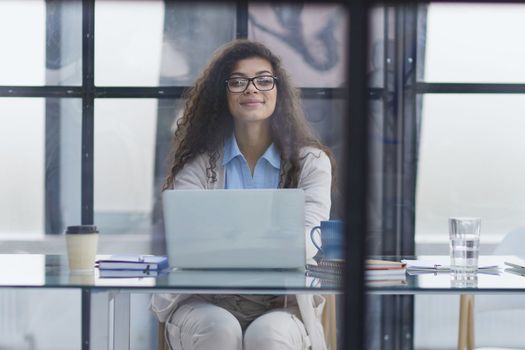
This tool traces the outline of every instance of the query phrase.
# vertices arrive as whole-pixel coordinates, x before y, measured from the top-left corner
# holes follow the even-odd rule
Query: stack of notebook
[[[107,258],[101,259],[96,262],[96,265],[99,269],[99,276],[103,278],[114,278],[137,277],[155,277],[168,267],[168,260],[166,256],[142,255],[112,255]]]
[[[319,276],[320,277],[335,278],[342,277],[344,269],[344,259],[325,259],[323,258],[318,261],[317,265],[313,264],[306,264],[307,275],[315,277]]]
[[[406,284],[406,264],[402,262],[394,261],[378,260],[370,259],[366,261],[365,280],[369,286],[401,285]]]
[[[341,281],[344,274],[344,259],[329,259],[321,258],[317,260],[317,264],[306,264],[306,275],[315,279],[313,285],[320,285],[324,287],[341,287]]]
[[[401,262],[369,259],[365,263],[365,280],[368,285],[372,286],[395,285],[401,285],[406,283],[406,264]],[[317,265],[311,264],[306,264],[306,274],[309,276],[314,277],[326,282],[335,281],[339,281],[344,274],[345,264],[343,259],[320,259]]]

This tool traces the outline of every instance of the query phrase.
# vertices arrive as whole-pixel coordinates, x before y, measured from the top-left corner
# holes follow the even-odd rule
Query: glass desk
[[[81,290],[82,300],[82,349],[129,349],[130,297],[131,293],[183,293],[260,294],[335,294],[342,293],[340,282],[323,283],[318,279],[306,276],[303,271],[231,271],[173,270],[157,277],[137,278],[100,278],[97,268],[92,275],[71,274],[67,268],[67,257],[62,255],[0,254],[0,265],[13,267],[0,269],[0,288],[73,288]],[[525,294],[525,277],[505,272],[503,262],[516,258],[497,256],[484,256],[480,258],[480,264],[497,264],[500,268],[499,274],[478,273],[475,283],[459,284],[451,278],[449,273],[427,273],[415,275],[407,274],[404,282],[397,285],[381,285],[367,284],[366,289],[368,294],[395,294],[399,295],[436,294],[444,293],[462,295],[485,294]],[[447,264],[449,256],[434,256],[430,257],[417,257]],[[386,256],[377,258],[399,261],[401,257]],[[404,257],[408,259],[416,259],[416,257]]]
[[[367,294],[393,294],[397,295],[438,294],[525,294],[525,277],[506,271],[509,267],[504,264],[505,261],[520,261],[519,258],[511,256],[480,256],[479,261],[480,266],[498,265],[498,269],[485,272],[478,272],[475,280],[467,281],[455,280],[451,273],[447,272],[426,272],[414,274],[407,272],[406,279],[403,284],[388,286],[383,286],[375,287],[372,285],[367,285]],[[404,257],[385,256],[373,258],[396,261],[400,261],[401,259],[414,260],[418,259],[431,261],[443,265],[449,265],[449,256],[410,256]]]
[[[12,254],[0,254],[0,266],[13,266],[0,269],[0,288],[71,288],[81,290],[82,302],[81,319],[82,327],[81,334],[83,350],[92,349],[129,349],[130,297],[131,293],[146,293],[229,294],[332,294],[341,293],[341,288],[339,283],[322,284],[311,277],[305,276],[305,271],[275,270],[218,270],[214,271],[196,270],[171,270],[156,277],[130,278],[101,278],[98,269],[94,269],[93,274],[74,274],[68,271],[66,255]]]

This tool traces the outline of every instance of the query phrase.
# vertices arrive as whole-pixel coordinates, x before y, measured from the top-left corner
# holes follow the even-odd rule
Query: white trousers
[[[233,314],[224,308],[204,301],[191,301],[178,307],[166,325],[168,341],[173,350],[302,350],[306,350],[309,343],[304,326],[300,320],[294,314],[283,309],[272,310],[258,317],[247,326],[244,332],[239,321]]]

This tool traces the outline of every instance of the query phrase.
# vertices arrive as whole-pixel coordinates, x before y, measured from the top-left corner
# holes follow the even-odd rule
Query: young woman
[[[174,135],[169,171],[164,189],[296,188],[302,188],[305,193],[305,232],[323,220],[328,220],[331,205],[330,196],[335,162],[330,150],[314,137],[301,109],[298,91],[293,86],[278,57],[262,44],[245,40],[235,40],[217,52],[187,95],[185,108]],[[152,300],[152,308],[160,320],[166,322],[167,338],[172,349],[250,349],[303,349],[322,350],[326,348],[320,319],[325,299],[316,295],[281,296],[271,295],[254,296],[230,295],[190,295],[156,294]],[[316,249],[308,245],[307,257],[313,256]]]

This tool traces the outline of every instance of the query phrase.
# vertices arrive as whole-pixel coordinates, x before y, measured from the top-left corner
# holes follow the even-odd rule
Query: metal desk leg
[[[89,350],[90,342],[90,333],[91,311],[91,293],[89,289],[81,289],[81,350]]]
[[[474,318],[473,314],[474,302],[474,295],[460,295],[460,309],[459,322],[458,343],[457,350],[473,350],[474,346]]]
[[[97,349],[105,350],[109,350],[109,336],[110,331],[109,327],[110,311],[110,296],[108,291],[93,291],[87,288],[82,290],[82,349],[85,350]]]
[[[113,295],[114,301],[114,310],[113,329],[114,331],[113,336],[113,340],[114,350],[129,350],[130,346],[130,293],[122,292],[118,292]]]

